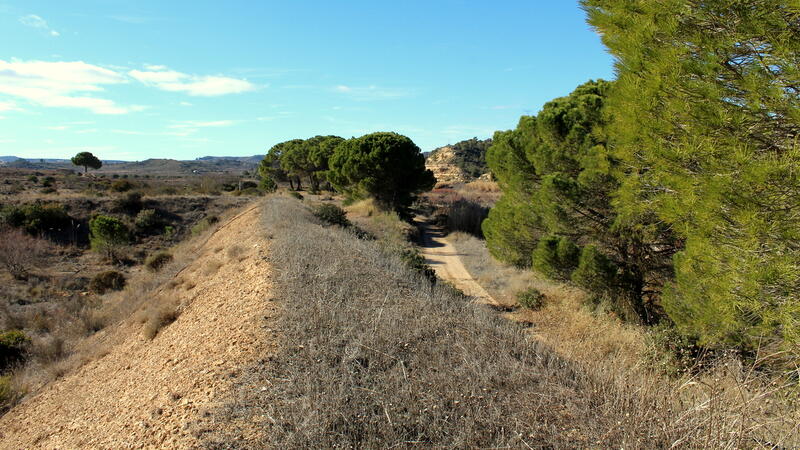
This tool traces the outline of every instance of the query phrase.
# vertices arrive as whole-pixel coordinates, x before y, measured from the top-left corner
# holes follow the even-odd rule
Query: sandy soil
[[[173,298],[180,300],[182,312],[176,321],[160,330],[153,340],[147,340],[142,331],[142,324],[132,318],[111,331],[125,336],[108,353],[44,388],[41,392],[16,407],[0,419],[0,448],[191,448],[200,446],[203,433],[210,427],[225,426],[216,422],[212,424],[209,412],[220,405],[239,375],[240,369],[275,351],[275,338],[261,329],[276,313],[278,308],[268,299],[270,270],[263,258],[267,243],[261,232],[260,208],[252,207],[222,226],[198,251],[197,258],[178,275],[176,285],[165,292]]]
[[[456,249],[447,239],[444,232],[441,228],[431,225],[418,219],[419,226],[421,231],[421,252],[426,261],[435,271],[438,277],[451,283],[465,294],[476,298],[477,302],[493,305],[499,305],[492,297],[472,276],[464,266]]]

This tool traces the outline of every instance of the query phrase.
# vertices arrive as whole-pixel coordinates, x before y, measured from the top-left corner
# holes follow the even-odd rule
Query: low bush
[[[117,271],[112,270],[108,271],[102,272],[93,277],[88,288],[94,292],[101,295],[109,291],[117,291],[123,289],[126,283],[124,275]]]
[[[143,333],[146,339],[151,340],[166,326],[174,322],[180,316],[180,305],[177,300],[171,299],[157,298],[154,304],[148,305],[145,315],[145,323]]]
[[[200,234],[204,232],[219,221],[218,217],[213,215],[202,219],[195,224],[191,229],[191,233],[194,235]]]
[[[105,254],[106,256],[115,261],[120,259],[120,250],[130,242],[130,233],[126,225],[120,220],[114,217],[102,215],[97,215],[89,222],[90,234],[90,242],[92,250]]]
[[[155,234],[163,230],[164,223],[157,211],[153,209],[144,209],[139,212],[134,220],[134,224],[138,232],[145,234]]]
[[[303,200],[303,195],[296,191],[290,191],[289,194],[292,197],[299,200]]]
[[[145,267],[149,270],[153,272],[157,272],[161,270],[165,265],[173,261],[173,257],[170,253],[164,252],[159,252],[152,256],[147,259],[145,263]]]
[[[126,192],[132,189],[135,186],[130,181],[122,179],[124,180],[120,180],[114,181],[111,185],[111,190],[118,192]]]
[[[545,295],[535,288],[531,287],[527,289],[518,293],[517,298],[518,303],[523,307],[533,310],[537,310],[541,309],[544,305],[546,299]]]
[[[446,220],[446,226],[449,231],[459,231],[466,232],[480,238],[484,238],[481,227],[482,223],[488,216],[489,208],[472,201],[465,199],[460,199],[446,206],[444,213]]]
[[[71,224],[71,219],[64,206],[56,203],[43,204],[39,202],[35,203],[18,206],[7,206],[0,210],[0,221],[10,226],[25,229],[28,233],[36,235],[68,229]]]
[[[351,226],[351,223],[347,217],[346,212],[337,205],[329,203],[323,203],[314,208],[313,211],[314,216],[318,218],[324,225],[334,225],[343,227],[347,227]]]
[[[123,212],[132,215],[139,213],[144,207],[141,192],[129,192],[125,195],[118,198],[114,204],[114,209],[119,212]]]
[[[262,191],[267,193],[271,193],[276,191],[278,187],[274,180],[268,177],[264,177],[260,180],[259,187]]]
[[[25,333],[19,330],[11,330],[0,332],[0,373],[4,372],[14,365],[18,364],[24,360],[30,340]]]
[[[18,280],[27,280],[31,269],[42,262],[47,252],[47,247],[46,242],[40,239],[32,237],[21,230],[4,227],[0,227],[0,265],[6,268],[13,277]]]

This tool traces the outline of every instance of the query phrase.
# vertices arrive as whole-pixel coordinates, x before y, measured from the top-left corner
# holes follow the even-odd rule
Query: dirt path
[[[460,290],[466,294],[475,297],[478,302],[493,305],[499,305],[484,288],[472,277],[463,264],[456,249],[447,239],[443,230],[418,217],[416,221],[421,232],[420,241],[421,252],[427,262],[435,271],[438,277],[452,283]]]
[[[251,208],[232,219],[200,246],[196,257],[165,289],[164,295],[181,302],[182,313],[175,322],[161,329],[152,341],[143,335],[141,322],[134,317],[106,332],[122,334],[123,338],[103,356],[45,387],[41,392],[16,407],[0,419],[0,448],[195,448],[201,445],[202,436],[212,425],[208,413],[220,404],[239,375],[240,369],[273,352],[275,348],[275,339],[261,329],[266,319],[275,316],[276,306],[268,299],[270,270],[263,257],[267,244],[261,232],[260,208]]]

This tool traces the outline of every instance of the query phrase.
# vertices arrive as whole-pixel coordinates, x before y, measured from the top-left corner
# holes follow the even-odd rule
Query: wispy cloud
[[[381,100],[395,99],[409,96],[413,94],[413,90],[398,88],[387,88],[374,85],[362,86],[337,85],[333,88],[334,92],[347,95],[356,100],[362,101]]]
[[[49,27],[48,23],[41,17],[37,15],[33,14],[28,14],[30,15],[23,16],[19,18],[19,22],[26,26],[42,30],[46,32],[51,36],[56,37],[60,36],[59,32]]]
[[[217,96],[247,92],[257,89],[255,85],[246,80],[223,76],[193,75],[171,70],[164,66],[145,66],[146,70],[131,70],[128,74],[133,78],[145,84],[162,90],[174,92],[184,92],[192,96]]]
[[[219,120],[215,121],[183,121],[170,125],[169,128],[177,129],[186,128],[197,128],[220,127],[227,127],[235,124],[237,122],[233,120]]]
[[[8,101],[4,101],[6,102],[0,102],[0,112],[11,111],[21,111],[21,110],[16,104],[16,103]]]
[[[139,106],[120,106],[111,100],[82,94],[88,92],[103,92],[105,86],[126,83],[125,77],[111,70],[80,61],[68,62],[18,61],[19,60],[6,61],[0,60],[0,93],[28,100],[36,104],[47,107],[63,107],[87,109],[97,114],[123,114],[144,109]]]

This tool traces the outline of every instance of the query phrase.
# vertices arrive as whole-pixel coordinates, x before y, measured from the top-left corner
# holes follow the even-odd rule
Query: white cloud
[[[30,15],[23,16],[19,18],[19,22],[26,26],[42,30],[47,31],[50,36],[56,37],[61,36],[59,32],[50,28],[46,21],[41,17],[37,15],[33,14],[28,14]]]
[[[138,70],[133,70],[128,73],[131,77],[147,85],[153,86],[162,90],[174,92],[185,92],[193,96],[216,96],[240,93],[254,90],[256,86],[245,80],[222,76],[204,76],[192,75],[170,70],[166,67],[149,65],[144,71]]]
[[[338,93],[348,95],[354,99],[360,101],[383,100],[393,99],[407,97],[414,93],[409,89],[387,88],[372,85],[359,87],[344,85],[336,85],[333,90]]]
[[[21,111],[14,102],[0,102],[0,112],[9,111]]]
[[[87,109],[97,114],[123,114],[143,108],[136,106],[127,107],[118,105],[112,100],[75,94],[89,92],[104,92],[104,85],[114,85],[128,82],[125,77],[111,70],[80,61],[70,62],[20,61],[17,60],[6,61],[0,60],[0,93],[28,100],[39,105],[49,107],[66,107]]]

